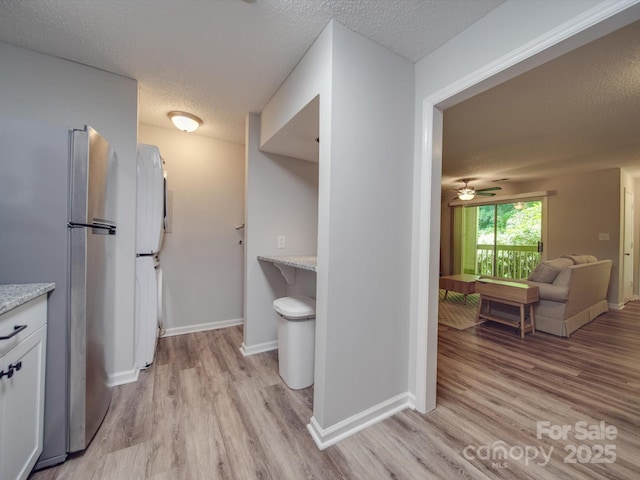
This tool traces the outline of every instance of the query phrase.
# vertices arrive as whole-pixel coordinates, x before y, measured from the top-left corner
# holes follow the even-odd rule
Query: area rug
[[[459,330],[463,330],[475,326],[485,321],[476,322],[476,317],[479,298],[479,294],[473,294],[467,295],[466,304],[464,304],[464,296],[459,293],[449,291],[446,300],[444,300],[445,290],[439,290],[439,302],[438,321],[439,323]]]

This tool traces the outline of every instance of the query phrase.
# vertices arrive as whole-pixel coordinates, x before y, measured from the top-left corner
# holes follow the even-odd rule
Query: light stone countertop
[[[32,284],[14,284],[0,285],[0,315],[20,306],[29,301],[54,289],[56,284],[52,283],[34,283]]]
[[[257,256],[258,260],[266,261],[291,267],[310,271],[317,272],[317,256],[291,255],[285,255],[283,256]]]

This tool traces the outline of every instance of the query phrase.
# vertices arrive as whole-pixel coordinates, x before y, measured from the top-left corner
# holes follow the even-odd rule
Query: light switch
[[[610,236],[609,233],[599,233],[599,240],[610,240]]]
[[[277,248],[282,249],[284,249],[286,245],[286,237],[284,236],[278,236],[277,239]]]

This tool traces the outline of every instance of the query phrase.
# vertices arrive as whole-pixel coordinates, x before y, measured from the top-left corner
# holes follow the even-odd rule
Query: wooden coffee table
[[[511,326],[519,327],[522,339],[526,332],[530,332],[535,333],[535,322],[533,308],[533,304],[539,300],[539,287],[506,280],[488,279],[481,279],[476,282],[476,292],[480,294],[480,300],[478,305],[477,318],[478,322],[483,319]],[[496,316],[492,313],[491,306],[491,302],[515,306],[519,308],[520,314],[519,322]],[[528,307],[528,321],[527,323],[526,308]]]
[[[445,290],[444,300],[447,300],[448,291],[451,291],[463,294],[463,300],[466,305],[466,295],[476,292],[475,287],[475,283],[480,277],[479,275],[463,274],[457,274],[459,275],[443,276],[439,278],[439,288]]]

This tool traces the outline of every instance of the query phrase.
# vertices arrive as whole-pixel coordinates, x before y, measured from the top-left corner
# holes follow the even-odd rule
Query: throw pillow
[[[568,255],[564,255],[560,258],[566,258],[570,259],[577,265],[596,262],[598,261],[597,257],[593,256],[594,255],[576,254],[566,254]]]
[[[573,261],[565,258],[560,258],[541,262],[533,271],[528,278],[529,281],[544,283],[552,283],[563,268],[573,265]]]

